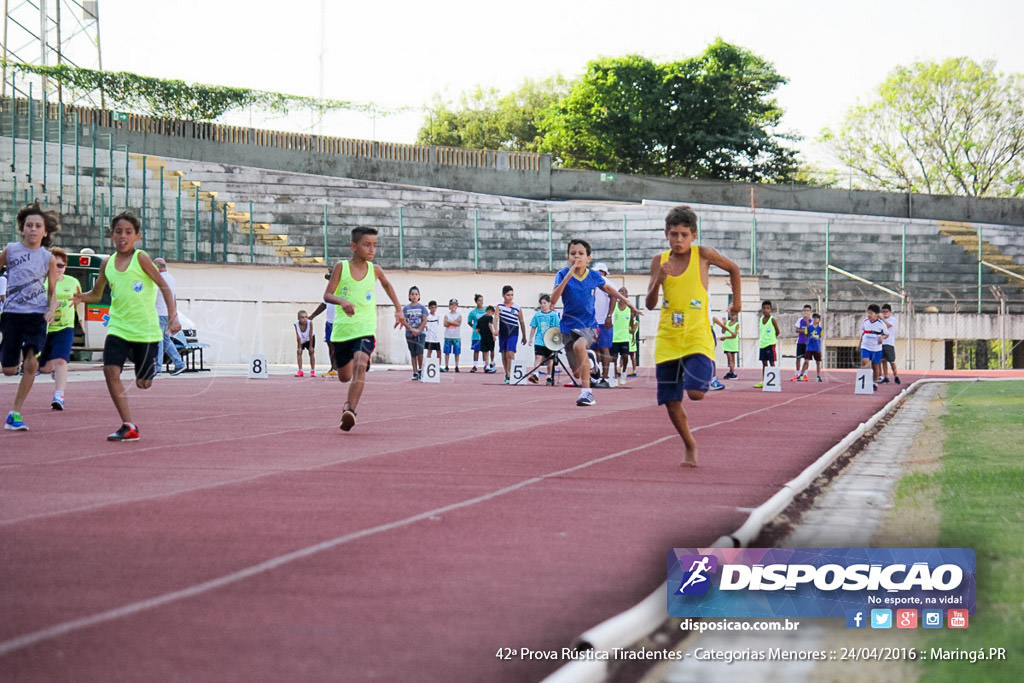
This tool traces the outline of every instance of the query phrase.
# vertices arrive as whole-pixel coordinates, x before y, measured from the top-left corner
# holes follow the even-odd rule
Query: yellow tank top
[[[708,311],[708,295],[701,279],[699,246],[692,245],[689,264],[681,275],[667,278],[662,285],[663,299],[656,341],[655,362],[659,363],[698,354],[714,359],[714,343]],[[670,256],[671,251],[664,251],[660,263],[664,264]]]
[[[373,262],[368,262],[366,275],[360,280],[353,280],[350,270],[350,262],[346,259],[342,264],[342,273],[335,294],[346,299],[352,303],[355,309],[354,315],[348,316],[340,306],[336,306],[335,316],[330,342],[340,342],[365,337],[375,337],[377,322],[377,313],[375,299],[375,290],[376,280]]]
[[[104,273],[111,290],[111,301],[109,316],[108,334],[115,335],[127,341],[146,343],[160,342],[163,337],[159,322],[155,304],[159,291],[155,283],[143,269],[139,263],[140,250],[135,250],[125,271],[119,271],[115,265],[116,253],[108,258],[104,267]]]
[[[55,294],[58,304],[53,322],[48,326],[47,333],[56,332],[74,326],[75,318],[75,309],[72,299],[74,294],[81,290],[79,281],[71,276],[66,275],[55,283]]]

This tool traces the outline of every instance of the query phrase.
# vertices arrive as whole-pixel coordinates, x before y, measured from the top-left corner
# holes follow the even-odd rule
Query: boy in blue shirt
[[[801,375],[807,382],[807,373],[810,361],[815,359],[817,371],[817,381],[822,382],[821,372],[822,348],[822,335],[821,316],[816,313],[812,315],[812,323],[805,327],[807,340],[805,350]]]
[[[429,312],[427,308],[420,303],[420,292],[417,286],[412,286],[409,291],[409,304],[402,307],[402,313],[406,330],[406,341],[410,352],[413,375],[412,380],[416,381],[420,380],[426,339],[425,329],[428,321]]]
[[[530,326],[533,333],[535,356],[535,363],[538,367],[546,360],[548,373],[547,384],[554,385],[554,354],[545,346],[544,337],[548,329],[559,326],[560,321],[559,314],[551,309],[551,297],[547,294],[542,294],[539,299],[540,311],[535,312],[530,321]],[[539,378],[535,372],[529,376],[528,380],[535,384],[539,383]]]
[[[551,303],[554,307],[561,298],[565,298],[560,326],[565,343],[565,348],[570,366],[581,382],[582,388],[576,406],[590,406],[596,403],[590,388],[590,365],[587,353],[588,348],[596,341],[598,324],[596,320],[594,290],[600,289],[607,293],[611,299],[622,302],[638,316],[642,314],[628,299],[624,297],[597,272],[588,268],[591,258],[591,247],[585,240],[574,238],[569,241],[567,252],[568,265],[556,273],[554,290],[551,295]]]

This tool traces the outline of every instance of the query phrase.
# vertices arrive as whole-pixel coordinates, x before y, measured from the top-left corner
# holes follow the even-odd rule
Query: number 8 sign
[[[269,371],[266,356],[262,355],[255,355],[250,358],[248,372],[248,378],[263,379],[269,379]]]

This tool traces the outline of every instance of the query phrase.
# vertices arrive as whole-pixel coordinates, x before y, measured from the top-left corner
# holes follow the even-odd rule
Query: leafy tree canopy
[[[979,63],[963,57],[897,67],[879,87],[874,101],[850,108],[838,133],[826,130],[822,138],[831,144],[841,161],[856,175],[860,188],[973,196],[1024,197],[1024,75],[1005,76],[997,72],[994,61]]]
[[[540,150],[552,152],[565,166],[644,174],[764,182],[786,182],[792,180],[796,171],[796,152],[786,144],[796,138],[774,132],[783,113],[771,95],[785,80],[769,63],[746,50],[718,39],[696,58],[661,64],[637,55],[591,61],[584,75],[574,84],[567,97],[545,112],[540,127],[545,137]]]
[[[516,91],[503,96],[495,89],[479,87],[462,95],[458,108],[437,96],[429,109],[427,117],[417,136],[417,143],[468,148],[517,151],[536,151],[541,140],[537,125],[541,112],[567,93],[567,85],[563,78],[557,77],[541,81],[526,80]]]

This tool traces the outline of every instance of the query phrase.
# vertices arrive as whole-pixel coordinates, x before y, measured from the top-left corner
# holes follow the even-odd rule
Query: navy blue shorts
[[[46,365],[50,360],[59,359],[70,361],[70,356],[74,338],[74,328],[69,327],[47,334],[45,346],[40,357],[40,365]]]
[[[510,352],[515,353],[517,349],[518,337],[518,330],[515,334],[503,335],[504,334],[499,335],[499,345],[498,347],[501,352]]]
[[[761,347],[759,351],[759,360],[762,362],[776,362],[775,351],[775,346],[771,345],[773,346]]]
[[[340,369],[352,361],[356,353],[364,353],[368,358],[371,357],[375,348],[375,337],[368,336],[337,342],[330,342],[334,350],[336,367]]]
[[[711,359],[702,354],[695,354],[679,359],[656,364],[657,392],[657,401],[659,406],[669,402],[682,402],[684,391],[694,390],[707,393],[715,370],[715,364]]]
[[[43,313],[3,313],[0,317],[0,331],[3,337],[2,347],[0,347],[0,366],[7,368],[17,367],[21,364],[23,354],[28,352],[37,353],[43,350],[46,342],[47,331],[47,322]]]

